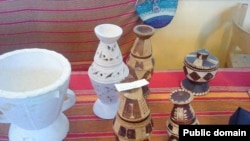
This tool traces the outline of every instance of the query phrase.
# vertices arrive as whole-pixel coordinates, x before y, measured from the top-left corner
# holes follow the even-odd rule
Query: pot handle
[[[76,102],[76,98],[75,94],[72,90],[68,89],[67,91],[66,98],[67,98],[63,103],[62,108],[62,112],[67,110],[72,107],[75,103]]]
[[[0,123],[10,123],[10,122],[4,114],[0,111]]]

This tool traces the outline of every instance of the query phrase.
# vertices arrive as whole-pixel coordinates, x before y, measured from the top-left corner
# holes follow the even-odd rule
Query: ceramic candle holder
[[[10,123],[9,134],[9,141],[62,141],[67,135],[69,128],[69,122],[67,118],[63,113],[63,112],[75,104],[75,96],[74,92],[68,89],[69,80],[71,72],[70,64],[67,59],[60,54],[50,50],[33,48],[31,49],[22,49],[6,53],[0,56],[0,110],[2,114],[0,114],[0,122]]]
[[[183,69],[186,76],[186,77],[181,83],[181,87],[187,90],[192,92],[195,95],[204,95],[208,93],[209,91],[209,81],[211,81],[215,76],[219,67],[219,62],[217,58],[209,53],[209,51],[205,49],[201,49],[196,52],[193,52],[187,55],[184,60],[184,64]]]
[[[122,28],[116,25],[112,24],[102,24],[97,26],[96,26],[94,30],[97,37],[100,40],[95,54],[93,63],[91,65],[88,70],[88,75],[91,81],[93,87],[98,97],[96,101],[93,106],[93,110],[96,115],[101,118],[106,119],[113,119],[116,113],[120,102],[119,95],[115,88],[114,84],[120,82],[123,78],[127,76],[129,72],[127,65],[123,62],[123,58],[117,41],[123,33]]]

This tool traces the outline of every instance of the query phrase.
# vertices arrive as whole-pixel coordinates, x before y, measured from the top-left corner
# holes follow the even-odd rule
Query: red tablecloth
[[[200,124],[228,124],[229,117],[238,107],[242,107],[250,111],[250,99],[247,92],[250,88],[250,68],[245,68],[243,69],[219,69],[214,79],[209,83],[211,90],[209,93],[203,96],[196,96],[191,103],[195,111]],[[75,105],[65,112],[70,121],[70,130],[68,136],[64,141],[115,141],[116,139],[112,127],[112,120],[104,120],[99,118],[93,113],[92,108],[93,104],[97,98],[90,82],[87,72],[72,72],[69,88],[75,92],[77,96],[77,101]],[[182,70],[173,70],[171,71],[157,71],[154,73],[149,85],[151,92],[147,100],[152,116],[154,124],[154,129],[150,140],[157,141],[166,141],[168,137],[166,130],[166,120],[169,116],[172,108],[172,104],[169,100],[169,93],[173,90],[179,88],[181,82],[185,77]],[[0,141],[8,141],[8,130],[9,124],[0,124]]]

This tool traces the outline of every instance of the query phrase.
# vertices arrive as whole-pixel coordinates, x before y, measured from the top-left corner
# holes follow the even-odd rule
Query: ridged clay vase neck
[[[146,40],[144,39],[149,39],[155,32],[155,30],[152,26],[146,25],[139,25],[135,26],[133,30],[136,35],[141,39]]]

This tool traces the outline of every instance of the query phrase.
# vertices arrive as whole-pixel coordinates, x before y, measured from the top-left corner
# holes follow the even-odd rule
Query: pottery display
[[[186,76],[186,77],[181,83],[181,87],[187,90],[192,92],[195,95],[204,95],[208,93],[209,91],[209,81],[211,81],[215,76],[219,67],[219,62],[217,58],[209,53],[209,51],[205,49],[200,49],[196,52],[193,52],[187,55],[184,60],[184,64],[183,69]]]
[[[113,129],[115,133],[119,140],[120,141],[140,141],[149,140],[153,130],[153,121],[151,115],[150,110],[144,97],[142,91],[141,87],[140,87],[128,90],[126,90],[121,92],[121,101],[118,110],[117,114],[113,121]],[[132,82],[136,80],[132,75],[130,75],[124,79],[125,80],[120,83],[123,83]]]
[[[117,110],[120,101],[119,94],[116,90],[114,84],[119,82],[127,76],[129,72],[127,65],[123,62],[123,58],[117,41],[121,36],[123,31],[121,27],[113,24],[102,24],[95,27],[94,31],[97,37],[100,41],[95,54],[93,63],[91,65],[88,70],[88,75],[91,81],[93,87],[98,97],[93,106],[93,110],[96,115],[101,118],[106,119],[112,119],[115,117]]]
[[[34,48],[22,49],[13,51],[0,55],[0,118],[0,122],[5,123],[10,123],[8,137],[10,141],[61,141],[66,137],[69,130],[69,121],[63,112],[73,106],[75,102],[75,95],[73,91],[68,88],[70,75],[71,75],[71,67],[69,61],[62,55],[56,52],[44,49]]]
[[[136,5],[136,11],[140,18],[143,22],[144,24],[152,26],[155,28],[161,28],[167,26],[171,22],[175,15],[177,8],[178,4],[178,0],[137,0]]]
[[[154,59],[152,53],[152,45],[150,39],[151,35],[152,37],[155,32],[155,30],[152,26],[146,25],[138,25],[134,27],[134,32],[137,36],[137,37],[131,49],[131,51],[126,61],[127,66],[129,67],[129,71],[131,75],[132,75],[137,79],[145,79],[149,82],[153,74],[154,68]],[[150,91],[148,86],[147,85],[142,87],[144,97],[146,97],[149,95]]]
[[[197,119],[194,111],[192,107],[191,103],[194,97],[192,93],[184,89],[179,88],[171,92],[170,97],[171,102],[173,103],[173,107],[171,111],[170,117],[168,118],[166,122],[167,130],[169,137],[169,141],[171,141],[178,140],[179,136],[179,125],[198,125],[199,123]]]

